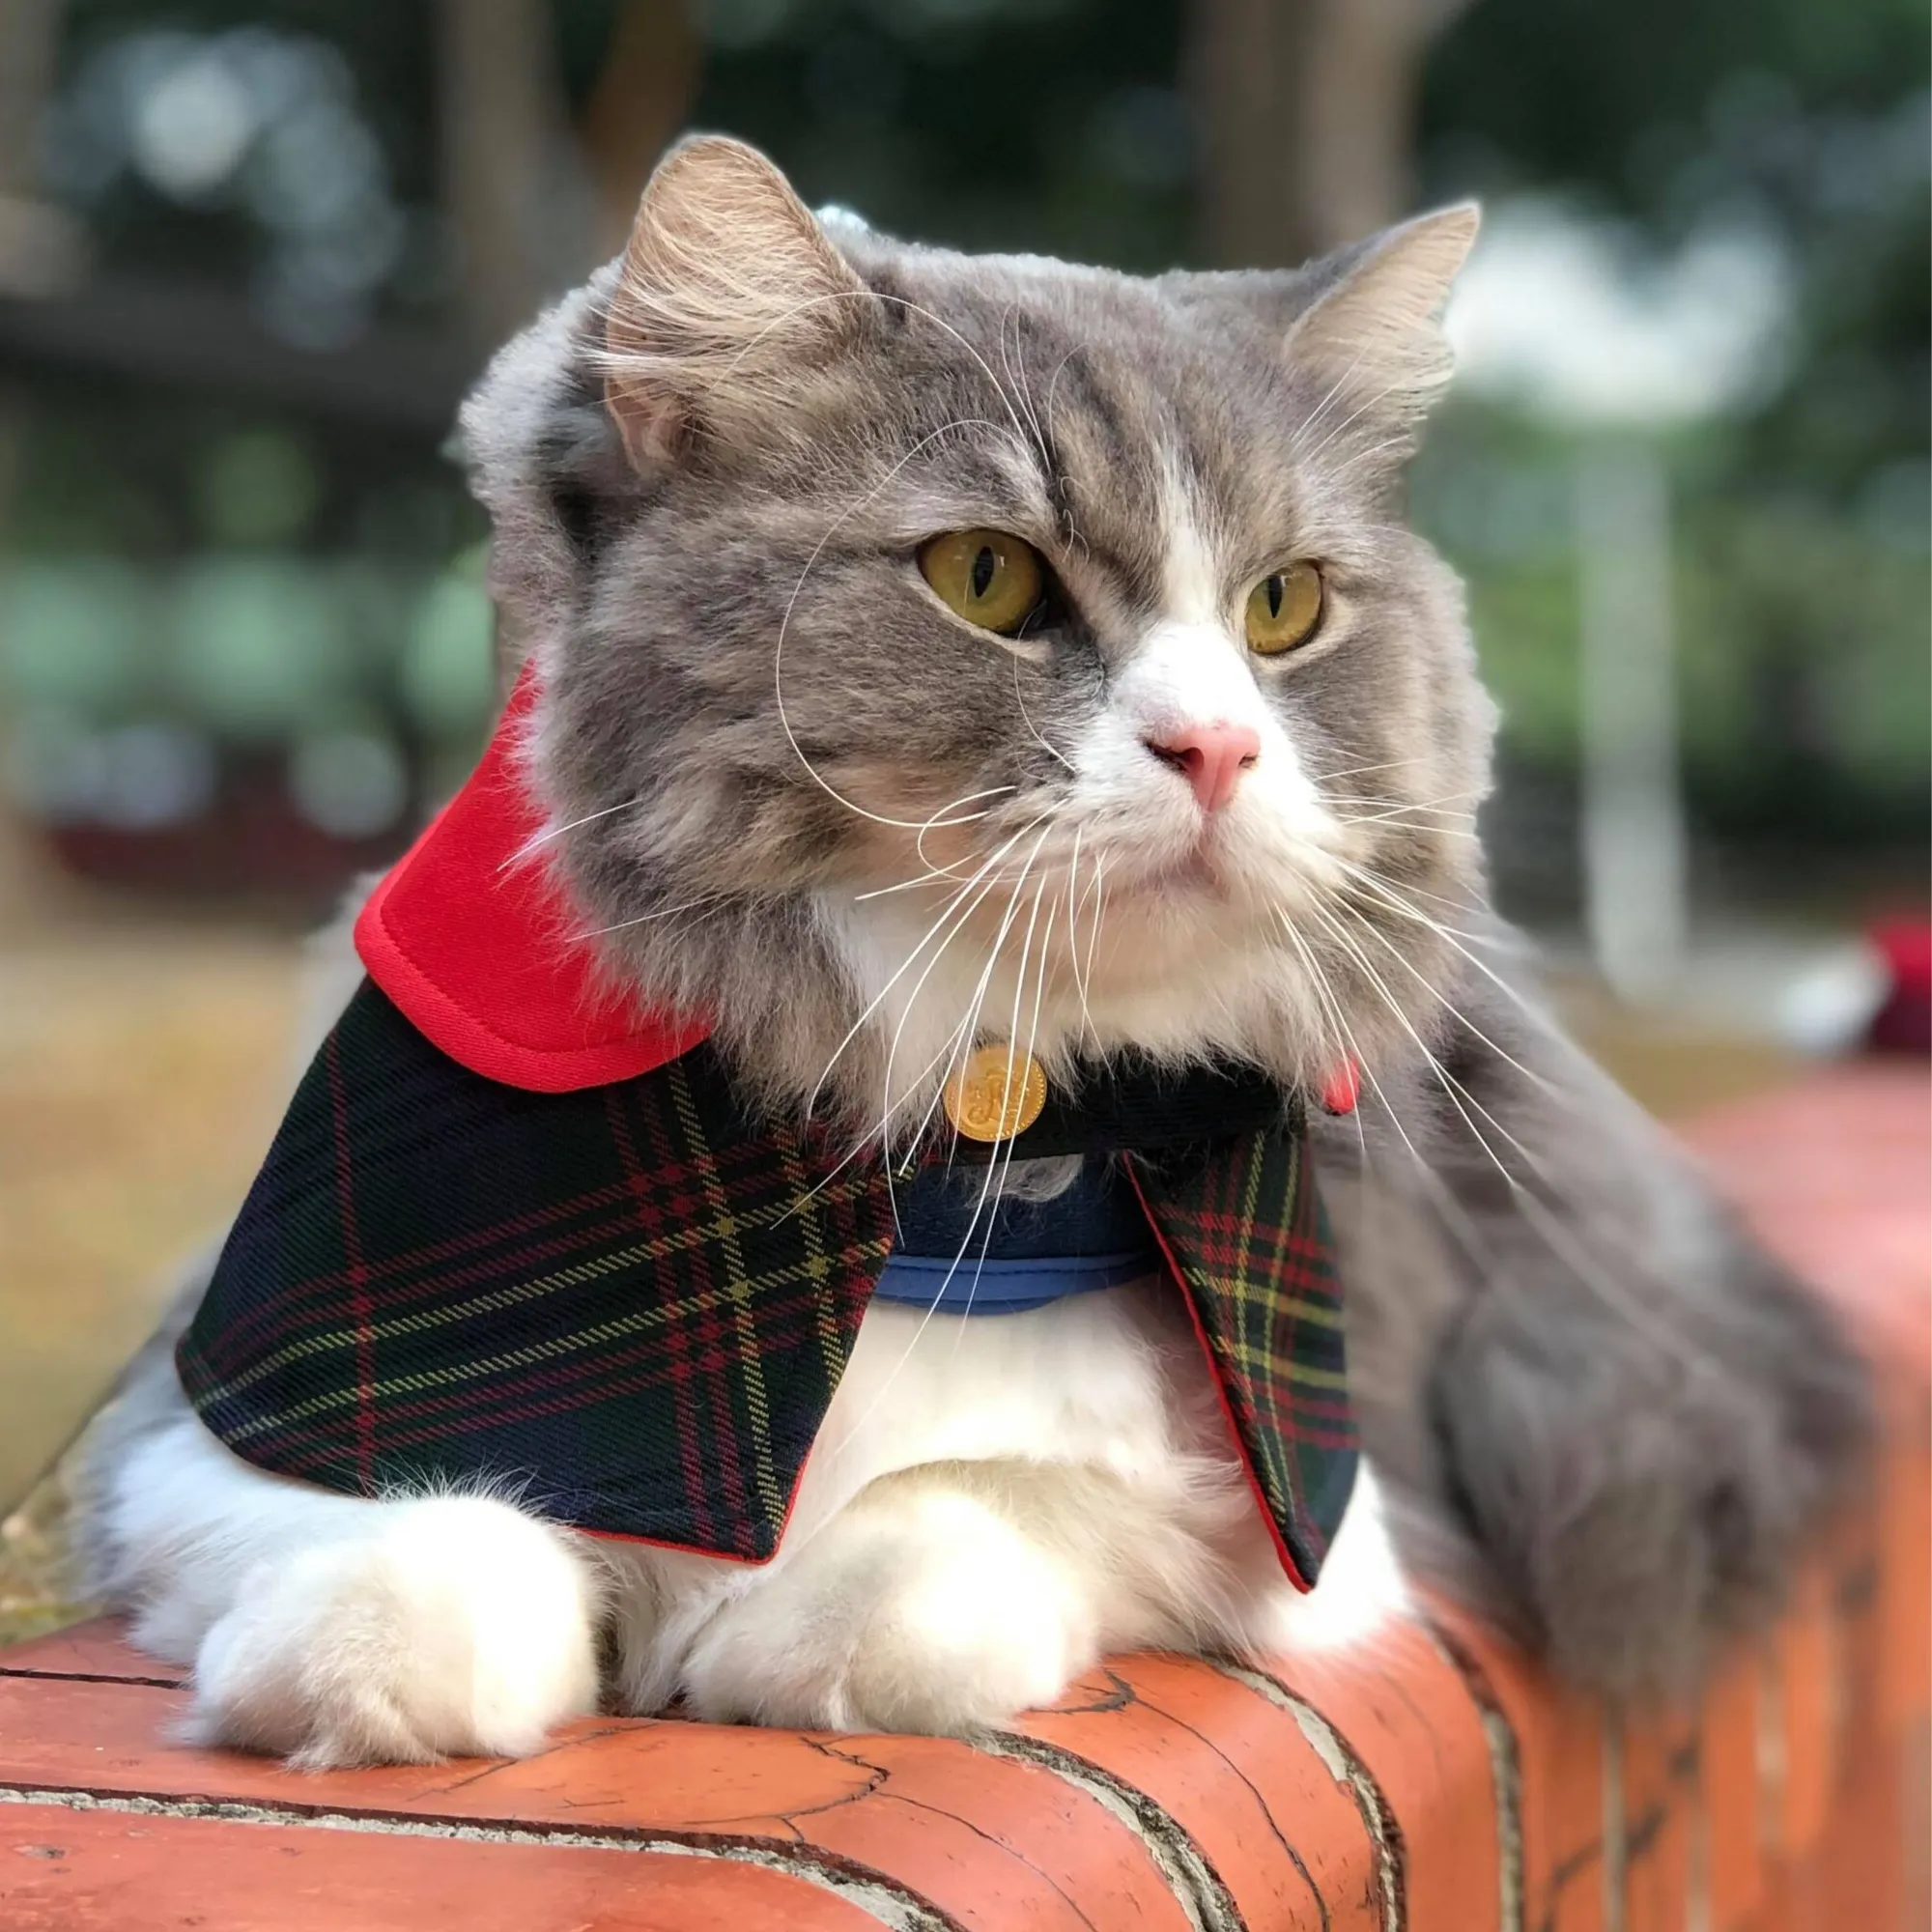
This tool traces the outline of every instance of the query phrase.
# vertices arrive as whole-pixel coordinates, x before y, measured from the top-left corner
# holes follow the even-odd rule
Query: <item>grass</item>
[[[0,1646],[21,1641],[81,1619],[98,1608],[75,1596],[68,1575],[67,1550],[68,1490],[63,1475],[58,1471],[39,1483],[25,1500],[0,1523]]]

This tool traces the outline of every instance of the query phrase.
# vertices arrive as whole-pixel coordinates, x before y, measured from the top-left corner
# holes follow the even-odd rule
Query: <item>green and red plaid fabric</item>
[[[839,1163],[808,1134],[749,1116],[708,1042],[640,1077],[561,1094],[531,1094],[473,1074],[430,1045],[373,984],[362,986],[304,1077],[177,1355],[184,1387],[205,1424],[237,1454],[267,1469],[350,1493],[485,1482],[567,1525],[756,1562],[771,1557],[893,1236],[892,1201],[879,1161]],[[1151,1220],[1181,1277],[1255,1484],[1296,1579],[1311,1584],[1345,1506],[1353,1468],[1339,1299],[1296,1110],[1279,1109],[1276,1125],[1180,1152],[1129,1157]]]
[[[1131,1170],[1163,1248],[1185,1288],[1196,1326],[1209,1355],[1252,1481],[1290,1565],[1305,1587],[1312,1584],[1352,1491],[1357,1457],[1355,1431],[1348,1392],[1343,1306],[1329,1230],[1312,1174],[1307,1137],[1297,1112],[1273,1130],[1251,1132],[1171,1165],[1131,1157]]]

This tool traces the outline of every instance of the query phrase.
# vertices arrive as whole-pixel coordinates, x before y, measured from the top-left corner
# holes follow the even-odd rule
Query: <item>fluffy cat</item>
[[[1489,904],[1472,815],[1488,785],[1492,725],[1453,574],[1401,518],[1402,471],[1448,367],[1436,319],[1477,225],[1466,207],[1423,217],[1297,272],[1132,277],[1034,258],[968,258],[810,216],[769,162],[737,143],[699,138],[672,152],[648,186],[628,253],[504,349],[463,415],[506,633],[543,679],[527,771],[551,816],[550,857],[614,982],[664,1008],[697,1008],[759,1106],[832,1120],[854,1145],[914,1138],[949,1067],[977,1038],[1021,1037],[1052,1077],[1084,1052],[1244,1060],[1310,1092],[1350,1060],[1364,1083],[1355,1114],[1318,1122],[1319,1159],[1350,1305],[1351,1381],[1371,1462],[1317,1591],[1297,1597],[1274,1561],[1177,1295],[1152,1280],[987,1321],[871,1306],[778,1557],[764,1568],[583,1539],[542,1523],[510,1493],[345,1498],[279,1480],[236,1460],[187,1411],[160,1336],[97,1432],[85,1538],[101,1586],[134,1612],[137,1642],[194,1666],[196,1735],[323,1764],[530,1750],[554,1722],[597,1704],[796,1724],[965,1731],[1045,1698],[1111,1646],[1262,1651],[1357,1640],[1406,1601],[1397,1555],[1476,1597],[1577,1681],[1621,1691],[1671,1690],[1767,1607],[1802,1536],[1846,1477],[1864,1428],[1862,1372],[1821,1310],[1740,1236],[1674,1150],[1540,1014]],[[1004,531],[1044,561],[1040,595],[1016,626],[975,629],[936,595],[917,559],[941,533]],[[1315,620],[1276,649],[1291,590]]]

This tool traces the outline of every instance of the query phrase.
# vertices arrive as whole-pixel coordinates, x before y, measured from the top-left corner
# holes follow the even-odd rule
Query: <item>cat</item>
[[[1438,317],[1478,225],[1469,206],[1422,216],[1294,272],[1122,274],[1033,257],[966,257],[808,212],[771,161],[733,140],[694,137],[659,164],[624,255],[503,349],[462,414],[463,442],[494,527],[492,580],[507,639],[542,679],[526,771],[549,814],[546,854],[611,979],[658,1009],[696,1010],[758,1108],[819,1118],[870,1156],[912,1140],[956,1057],[978,1039],[1021,1038],[1052,1079],[1085,1054],[1245,1063],[1304,1093],[1353,1067],[1359,1104],[1315,1117],[1317,1162],[1341,1258],[1365,1468],[1317,1589],[1298,1595],[1276,1563],[1178,1293],[1152,1278],[988,1320],[872,1303],[775,1560],[761,1567],[578,1536],[540,1520],[508,1489],[355,1497],[310,1490],[240,1462],[187,1409],[169,1354],[194,1291],[96,1429],[80,1536],[96,1578],[148,1650],[193,1665],[192,1736],[320,1765],[531,1751],[556,1722],[599,1706],[794,1725],[968,1733],[1053,1696],[1112,1647],[1261,1654],[1361,1642],[1408,1605],[1411,1574],[1463,1593],[1577,1684],[1625,1694],[1678,1692],[1772,1606],[1794,1551],[1855,1469],[1867,1424],[1863,1367],[1823,1310],[1744,1238],[1677,1150],[1559,1033],[1491,904],[1473,816],[1490,784],[1492,726],[1454,574],[1403,518],[1403,473],[1450,368]],[[1005,1184],[1048,1198],[1065,1178],[1049,1165]]]

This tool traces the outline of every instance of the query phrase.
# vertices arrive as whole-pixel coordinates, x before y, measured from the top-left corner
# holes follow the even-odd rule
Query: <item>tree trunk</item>
[[[84,278],[88,261],[85,231],[78,221],[55,205],[39,197],[39,139],[46,106],[54,84],[64,0],[0,0],[0,294],[33,299],[65,294]]]
[[[680,0],[623,0],[604,66],[581,121],[597,186],[598,255],[614,255],[627,241],[643,184],[660,155],[684,126],[695,99],[701,71],[701,43],[689,7]]]
[[[469,328],[476,347],[490,348],[531,318],[543,300],[580,279],[592,260],[590,194],[570,132],[545,0],[440,0],[439,82],[445,203],[461,252]]]
[[[0,7],[0,195],[27,197],[37,188],[37,147],[41,121],[53,84],[64,0],[6,0]]]
[[[1208,259],[1226,266],[1289,266],[1356,240],[1399,217],[1408,205],[1415,109],[1423,55],[1430,40],[1467,0],[1194,0],[1189,79],[1202,141],[1202,236]]]

